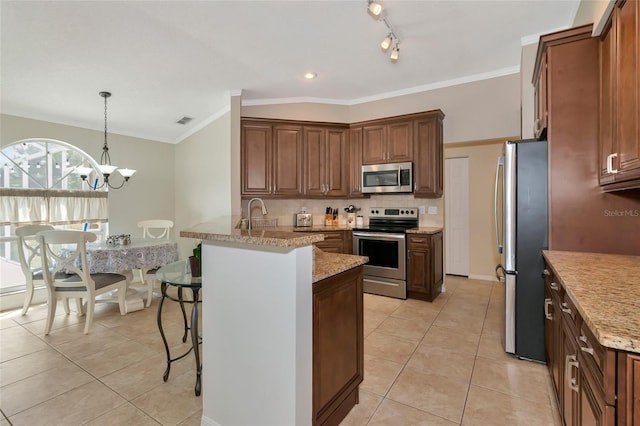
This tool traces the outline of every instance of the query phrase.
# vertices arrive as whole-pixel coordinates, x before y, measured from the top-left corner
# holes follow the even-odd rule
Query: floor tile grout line
[[[410,406],[394,400],[388,397],[389,393],[399,378],[407,367],[407,365],[422,343],[428,332],[434,325],[438,317],[450,299],[448,298],[439,309],[436,315],[425,332],[420,340],[407,359],[391,384],[386,391],[381,401],[367,421],[367,425],[375,415],[375,414],[384,401],[388,399],[395,402],[421,411],[449,421],[451,420],[423,410],[418,409],[420,408]],[[467,397],[469,391],[471,378],[467,384]],[[389,314],[386,319],[390,317],[399,307]],[[455,291],[455,288],[451,293],[452,295]],[[378,327],[371,331],[375,331]],[[464,408],[462,414],[464,416]],[[465,405],[466,403],[466,396],[465,398]],[[474,365],[475,363],[475,357],[474,359]],[[478,344],[479,346],[479,339]]]
[[[25,409],[15,413],[11,416],[17,415],[23,412],[37,407],[54,399],[88,384],[94,381],[98,382],[120,397],[124,402],[113,409],[115,409],[127,404],[130,404],[158,423],[161,424],[157,419],[132,402],[135,399],[142,395],[136,396],[130,400],[104,382],[98,377],[80,365],[69,357],[50,342],[46,341],[45,339],[29,329],[24,326],[26,325],[39,320],[35,320],[22,324],[16,322],[16,324],[29,333],[37,338],[78,368],[93,378],[93,380],[62,392]],[[55,330],[62,330],[63,328],[72,327],[78,324],[74,324],[59,328]],[[88,420],[88,422],[92,421],[107,413],[103,413],[98,416]],[[116,333],[133,342],[133,340],[116,332]],[[53,369],[49,369],[37,374],[44,373]],[[5,416],[6,420],[12,425],[8,417]],[[148,391],[150,391],[162,385],[161,383],[159,385]],[[115,372],[128,367],[124,367],[113,372]],[[24,357],[30,354],[25,354]],[[182,374],[189,374],[186,372]],[[182,420],[183,422],[186,418]]]
[[[45,343],[53,350],[79,369],[93,378],[93,380],[67,390],[63,392],[18,412],[13,414],[13,416],[25,411],[36,407],[52,400],[65,394],[73,391],[94,381],[100,382],[103,385],[115,393],[120,397],[127,402],[129,402],[126,398],[103,382],[99,378],[70,358],[56,347],[39,336],[32,331],[20,324],[21,327]],[[50,368],[37,374],[40,374],[51,370],[54,368]],[[90,419],[90,421],[97,419],[97,417]],[[59,330],[67,327],[62,327],[57,330]]]
[[[479,351],[480,347],[480,343],[485,329],[486,323],[486,318],[488,314],[488,307],[490,303],[493,292],[493,285],[489,294],[487,306],[485,311],[485,315],[483,321],[483,325],[481,329],[479,338],[476,346],[476,350],[469,380],[466,394],[461,417],[460,421],[460,425],[464,424],[465,415],[469,398],[471,388],[472,384]]]

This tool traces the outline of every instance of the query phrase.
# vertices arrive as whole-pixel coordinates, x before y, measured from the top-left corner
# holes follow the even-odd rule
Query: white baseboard
[[[203,415],[201,419],[201,426],[222,426],[218,424],[218,423],[211,419]]]
[[[495,276],[487,275],[479,275],[471,274],[467,277],[470,279],[482,280],[487,281],[491,281],[498,282],[498,280]]]

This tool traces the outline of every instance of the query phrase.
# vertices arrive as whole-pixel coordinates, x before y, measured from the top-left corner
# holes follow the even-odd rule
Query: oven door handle
[[[374,238],[382,240],[404,240],[406,236],[403,234],[381,233],[361,232],[357,232],[353,231],[353,237],[368,238]]]

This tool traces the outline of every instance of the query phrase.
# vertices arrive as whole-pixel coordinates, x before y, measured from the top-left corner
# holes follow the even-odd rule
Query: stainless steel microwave
[[[404,162],[402,163],[388,163],[372,165],[362,165],[362,193],[411,193],[413,190],[412,162]]]

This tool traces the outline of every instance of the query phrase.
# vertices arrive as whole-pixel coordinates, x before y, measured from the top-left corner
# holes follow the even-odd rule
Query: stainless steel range
[[[410,207],[390,208],[386,207],[370,207],[369,212],[369,226],[364,228],[355,228],[353,232],[353,254],[370,257],[368,263],[364,265],[364,292],[378,294],[402,299],[406,299],[406,230],[417,227],[419,223],[418,207]]]

